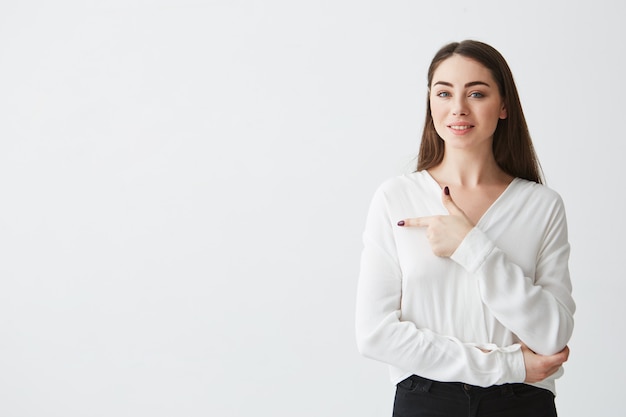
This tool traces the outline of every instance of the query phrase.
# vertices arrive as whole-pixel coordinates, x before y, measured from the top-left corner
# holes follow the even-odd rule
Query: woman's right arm
[[[483,386],[526,381],[527,375],[525,366],[531,366],[533,375],[539,374],[534,369],[547,366],[539,355],[525,354],[519,344],[503,347],[491,346],[485,347],[463,342],[453,337],[437,334],[427,329],[417,328],[413,322],[402,320],[401,309],[402,279],[393,233],[394,221],[389,217],[384,189],[379,189],[372,200],[363,237],[363,248],[357,294],[356,317],[356,335],[359,351],[366,357],[380,361],[420,376],[441,381],[460,381],[474,385]]]

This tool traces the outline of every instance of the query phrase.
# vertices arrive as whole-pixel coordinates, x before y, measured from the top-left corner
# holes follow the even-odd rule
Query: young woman
[[[428,71],[428,104],[416,172],[390,179],[377,190],[372,201],[366,223],[357,298],[356,329],[358,348],[363,355],[389,364],[392,382],[397,385],[393,416],[555,416],[555,381],[562,373],[561,365],[569,358],[567,344],[572,333],[574,310],[568,267],[569,249],[565,212],[560,196],[542,184],[541,173],[510,69],[500,53],[485,43],[469,40],[444,46],[435,56]]]

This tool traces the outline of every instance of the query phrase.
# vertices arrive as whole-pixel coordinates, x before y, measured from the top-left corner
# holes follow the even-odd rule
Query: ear
[[[501,109],[499,117],[501,119],[506,119],[508,116],[507,110],[505,105],[503,102]]]

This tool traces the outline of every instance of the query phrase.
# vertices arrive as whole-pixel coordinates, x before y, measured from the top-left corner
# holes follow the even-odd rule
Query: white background
[[[0,4],[0,417],[178,416],[389,416],[393,399],[385,365],[359,357],[353,338],[354,302],[364,219],[373,190],[385,179],[413,170],[424,116],[427,66],[437,49],[447,42],[471,38],[488,42],[502,52],[514,72],[530,129],[550,187],[561,193],[567,207],[572,248],[571,270],[578,310],[566,375],[557,383],[560,416],[612,416],[623,408],[625,285],[622,267],[625,228],[623,195],[625,86],[623,6],[617,1],[501,1],[211,0],[5,1]]]

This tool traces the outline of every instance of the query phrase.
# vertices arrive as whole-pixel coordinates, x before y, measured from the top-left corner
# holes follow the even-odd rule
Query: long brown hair
[[[461,42],[455,42],[445,45],[437,52],[430,65],[428,72],[428,89],[426,117],[418,156],[417,171],[428,169],[440,164],[444,155],[444,143],[435,130],[432,117],[429,97],[433,75],[439,64],[454,54],[460,55],[477,61],[489,69],[497,84],[507,110],[507,119],[499,119],[493,138],[492,148],[495,159],[500,168],[510,175],[543,184],[542,170],[535,152],[510,68],[501,54],[491,46],[481,42],[472,40],[465,40]]]

